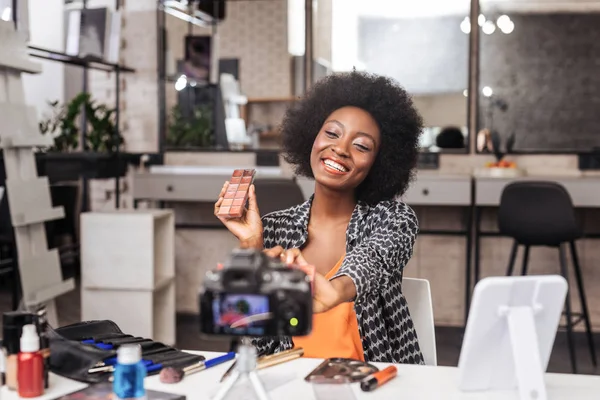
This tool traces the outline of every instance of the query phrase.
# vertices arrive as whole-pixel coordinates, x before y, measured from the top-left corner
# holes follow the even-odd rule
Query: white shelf
[[[174,243],[174,215],[172,210],[158,209],[118,210],[102,212],[90,212],[82,214],[81,221],[82,320],[108,319],[114,321],[125,333],[148,338],[171,345],[175,344],[175,286]]]
[[[175,277],[174,256],[174,216],[172,210],[131,210],[83,213],[81,217],[81,241],[82,287],[97,289],[102,288],[111,289],[142,290],[151,291],[158,287],[161,281]]]
[[[155,291],[111,289],[98,289],[82,288],[81,298],[82,306],[82,320],[102,320],[107,319],[116,323],[124,333],[151,339],[169,345],[175,345],[175,280],[170,280],[162,287]]]

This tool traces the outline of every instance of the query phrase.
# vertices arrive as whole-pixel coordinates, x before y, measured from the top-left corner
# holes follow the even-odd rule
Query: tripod
[[[241,378],[247,377],[250,382],[258,400],[270,400],[265,389],[256,372],[257,357],[256,350],[251,343],[249,338],[242,338],[241,343],[238,348],[238,357],[235,369],[231,376],[218,391],[213,399],[214,400],[225,400],[227,395]]]

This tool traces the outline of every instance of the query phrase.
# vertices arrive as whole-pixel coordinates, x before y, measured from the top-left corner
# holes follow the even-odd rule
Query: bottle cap
[[[138,345],[128,344],[130,345],[123,345],[118,348],[117,353],[117,362],[120,364],[134,364],[138,363],[141,359],[141,347]]]
[[[28,324],[23,327],[23,331],[20,342],[20,352],[30,353],[39,351],[40,348],[39,337],[37,333],[37,327],[32,324]]]
[[[20,349],[20,339],[22,332],[22,327],[25,325],[34,323],[34,315],[26,312],[5,312],[3,315],[3,344],[8,355],[14,354],[18,354]]]

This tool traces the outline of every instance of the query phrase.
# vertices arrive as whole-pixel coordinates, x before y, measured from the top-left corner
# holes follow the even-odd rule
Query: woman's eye
[[[329,137],[335,138],[339,136],[334,132],[329,131],[325,131],[326,135]]]
[[[369,151],[370,149],[366,146],[356,143],[358,144],[355,144],[358,149],[362,151]]]

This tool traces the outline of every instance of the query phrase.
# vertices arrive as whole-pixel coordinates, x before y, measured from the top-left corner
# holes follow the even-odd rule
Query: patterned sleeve
[[[418,222],[414,211],[404,203],[392,200],[390,203],[376,208],[377,214],[373,217],[371,234],[367,238],[347,253],[339,271],[333,278],[345,275],[351,278],[355,285],[357,294],[356,299],[358,300],[371,293],[378,292],[379,288],[387,286],[390,277],[395,274],[400,273],[412,255],[414,243],[418,232]],[[399,269],[392,268],[399,265]]]

